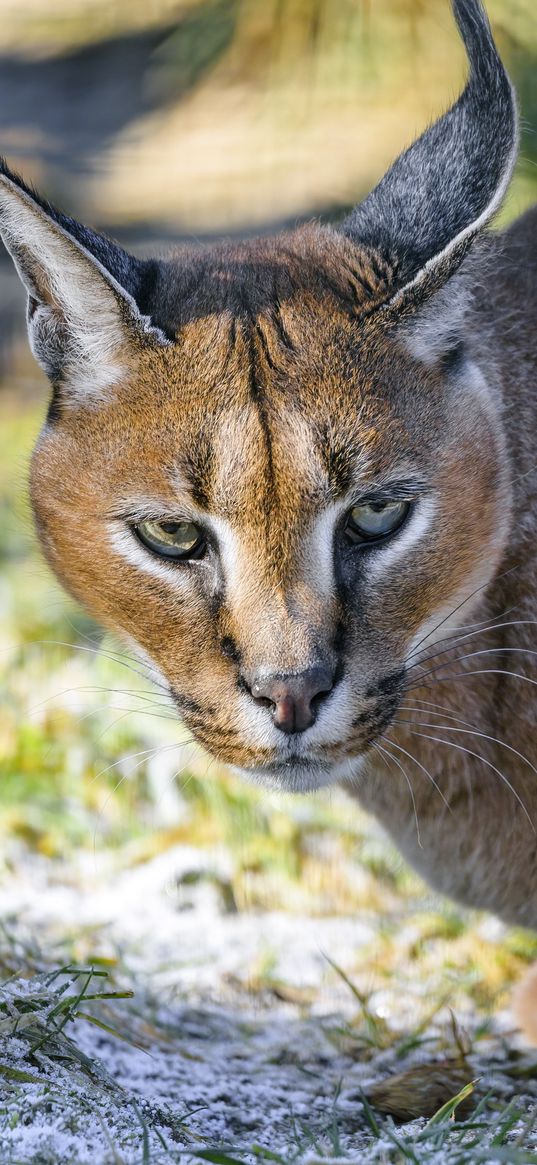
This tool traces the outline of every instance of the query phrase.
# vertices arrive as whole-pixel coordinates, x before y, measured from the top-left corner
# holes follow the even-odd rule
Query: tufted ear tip
[[[460,264],[476,236],[484,228],[501,204],[514,167],[518,148],[518,117],[515,93],[497,51],[486,12],[480,0],[453,0],[453,12],[467,52],[471,72],[465,89],[455,105],[398,158],[374,190],[345,220],[341,229],[359,245],[375,249],[390,259],[396,271],[392,298],[414,297],[418,299],[443,284]]]

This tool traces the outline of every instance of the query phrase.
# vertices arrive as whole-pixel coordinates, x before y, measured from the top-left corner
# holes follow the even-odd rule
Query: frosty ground
[[[493,1019],[478,1015],[456,987],[452,968],[443,961],[420,981],[416,970],[435,924],[439,935],[438,904],[422,897],[411,912],[403,909],[389,940],[399,973],[384,975],[371,952],[383,950],[382,928],[390,930],[390,917],[365,909],[359,917],[312,917],[282,911],[238,911],[229,894],[229,855],[179,844],[149,860],[118,870],[111,855],[83,853],[63,864],[35,855],[4,877],[0,898],[4,929],[2,955],[6,973],[0,999],[0,1071],[2,1078],[0,1161],[13,1165],[141,1165],[206,1159],[217,1162],[281,1161],[418,1162],[537,1161],[537,1059],[516,1046],[505,1010]],[[475,950],[495,952],[507,937],[490,919],[466,920]],[[476,1089],[452,1116],[452,1106],[431,1121],[432,1113],[473,1081]],[[444,944],[451,916],[444,914]],[[67,959],[77,953],[86,957],[75,964]],[[428,1115],[409,1120],[420,1109]],[[457,1019],[447,1005],[457,1004]]]

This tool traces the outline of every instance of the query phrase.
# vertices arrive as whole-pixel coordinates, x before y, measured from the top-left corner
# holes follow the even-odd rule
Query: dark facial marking
[[[367,727],[370,742],[376,739],[389,725],[397,709],[402,692],[405,674],[404,668],[385,676],[366,690],[366,698],[376,700],[374,707],[359,714],[353,721],[353,727]]]
[[[405,668],[388,674],[375,684],[370,686],[366,691],[366,697],[371,698],[395,695],[399,695],[405,676]]]
[[[261,362],[259,358],[260,330],[257,326],[251,328],[249,338],[249,358],[250,362],[249,375],[250,396],[256,406],[266,450],[267,472],[270,486],[275,486],[275,471],[272,444],[272,439],[265,397],[263,390]]]
[[[319,436],[318,448],[327,477],[330,490],[335,498],[345,494],[349,489],[352,483],[356,452],[351,442],[345,443],[336,439],[327,426]]]
[[[240,663],[241,653],[231,637],[225,636],[221,641],[221,649],[224,656],[233,662]]]
[[[216,715],[216,707],[207,705],[202,707],[197,701],[180,693],[175,689],[171,687],[171,694],[180,711],[187,713],[191,716],[195,716],[204,719],[208,716],[212,716]]]

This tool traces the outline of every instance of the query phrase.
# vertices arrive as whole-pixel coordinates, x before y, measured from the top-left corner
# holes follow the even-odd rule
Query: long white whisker
[[[461,662],[465,660],[488,654],[525,654],[531,656],[537,656],[537,650],[518,647],[493,647],[488,649],[481,649],[476,651],[455,656],[453,659],[447,660],[425,671],[418,679],[417,686],[420,686],[428,676],[433,675],[444,667],[448,667],[452,664]],[[410,686],[407,690],[413,690]]]
[[[436,712],[429,712],[429,709],[436,709],[446,714],[446,718],[450,719],[468,726],[471,728],[477,728],[476,724],[453,714],[453,709],[451,706],[441,705],[437,703],[423,699],[421,699],[416,703],[405,705],[399,705],[399,709],[404,709],[408,711],[425,711],[429,714],[439,714]],[[473,674],[471,673],[463,673],[466,674]]]
[[[434,652],[427,656],[423,656],[418,660],[413,663],[409,664],[409,661],[415,653],[412,653],[407,662],[407,671],[418,666],[422,667],[426,663],[451,650],[455,650],[455,648],[465,640],[470,639],[479,635],[490,633],[494,631],[515,626],[528,625],[537,625],[537,620],[529,620],[521,619],[498,623],[490,623],[476,630],[468,632],[462,635],[457,634],[438,640],[436,646],[452,641],[451,645]]]
[[[475,634],[483,633],[494,628],[496,618],[503,618],[517,608],[513,607],[503,612],[498,616],[487,620],[480,620],[474,623],[460,625],[457,627],[450,628],[449,633],[435,640],[430,646],[435,648],[454,640]],[[411,667],[417,665],[409,663],[412,659],[420,654],[419,643],[409,655],[407,662]],[[431,636],[435,631],[431,631],[421,642],[423,642]],[[421,656],[422,660],[428,658]],[[507,626],[512,625],[507,622]]]
[[[383,735],[383,740],[403,753],[418,766],[437,792],[449,812],[453,811],[442,791],[433,776],[421,762],[412,754],[392,739]],[[399,721],[393,721],[393,723],[400,723]],[[401,723],[408,723],[405,720]]]
[[[496,774],[511,792],[519,804],[525,815],[534,833],[537,833],[535,826],[525,805],[517,791],[501,771],[486,758],[462,745],[433,736],[410,730],[412,735],[435,742],[444,744],[475,758],[481,761]]]
[[[122,707],[108,704],[105,709],[101,708],[88,710],[73,722],[77,727],[98,713],[119,712],[121,714],[108,723],[96,737],[94,742],[98,742],[120,722],[127,717],[134,715],[138,717],[143,716],[175,723],[180,727],[180,722],[177,717],[165,715],[161,713],[155,712],[150,709],[126,709]]]
[[[426,677],[421,677],[417,683],[408,687],[406,692],[418,691],[423,687],[428,690],[435,685],[448,682],[460,678],[468,678],[480,675],[501,675],[519,679],[537,687],[537,680],[534,680],[522,674],[504,669],[492,669],[474,669],[459,673],[453,673],[440,677],[436,677],[424,684],[423,681]],[[454,659],[454,663],[459,662]]]
[[[75,644],[64,641],[40,640],[31,646],[43,646],[64,647],[70,650],[77,650],[84,653],[103,656],[125,668],[133,673],[150,682],[168,694],[168,688],[151,675],[136,667],[131,663],[126,662],[127,657],[123,657],[99,646],[94,648],[81,644]]]
[[[476,588],[461,602],[450,611],[443,619],[439,621],[433,629],[425,634],[417,643],[412,654],[416,653],[423,642],[424,642],[449,620],[458,611],[477,594],[490,585],[490,579],[487,582]],[[497,577],[496,581],[499,581],[520,568],[516,566],[508,569]]]
[[[394,720],[393,723],[410,724],[419,727],[426,727],[438,730],[469,734],[479,737],[490,742],[495,743],[508,750],[528,765],[537,777],[537,769],[527,757],[515,748],[503,740],[485,733],[480,730],[469,728],[459,728],[441,724],[429,723],[411,720],[406,721]]]
[[[480,735],[483,735],[474,723],[452,714],[452,709],[442,705],[436,704],[430,701],[422,700],[419,705],[399,705],[398,711],[404,711],[415,712],[428,715],[443,716],[444,718],[463,725],[468,729],[472,730]],[[444,725],[420,725],[420,722],[412,720],[410,721],[402,721],[401,723],[423,726],[433,727],[441,730],[450,730],[448,726]],[[465,778],[468,789],[470,800],[473,801],[473,788],[471,782],[465,774]],[[394,720],[394,724],[400,721]],[[440,709],[436,712],[434,709]],[[498,743],[507,743],[498,741]]]
[[[167,706],[171,709],[173,705],[170,697],[159,696],[158,693],[138,693],[133,690],[110,688],[93,685],[78,685],[74,687],[69,687],[61,690],[29,706],[27,713],[31,714],[36,712],[64,696],[78,693],[93,694],[101,693],[106,694],[113,693],[117,695],[123,694],[131,696],[144,702],[149,702],[157,707],[166,708]],[[96,711],[101,709],[93,709]]]
[[[396,764],[404,777],[409,789],[415,819],[417,839],[419,848],[423,848],[421,839],[417,809],[414,793],[410,780],[403,766],[397,757],[388,752],[385,746],[381,746],[377,740],[372,744],[376,751],[381,753],[388,761]],[[385,744],[391,742],[386,742],[385,738],[383,737]]]
[[[472,729],[477,728],[475,724],[460,717],[452,714],[452,709],[444,705],[435,704],[429,701],[421,700],[418,704],[398,705],[397,711],[415,712],[424,714],[437,716],[444,715],[446,719],[465,725]],[[438,708],[438,712],[433,710]]]
[[[114,767],[123,760],[130,760],[141,756],[142,760],[138,760],[132,771],[136,771],[147,760],[149,755],[156,756],[175,748],[183,748],[189,745],[191,746],[196,743],[192,739],[176,744],[163,746],[159,746],[146,750],[142,753],[132,754],[128,757],[120,758],[118,762],[101,772],[98,776],[102,775]],[[111,798],[118,790],[130,774],[123,774],[120,779],[109,793],[100,808],[98,818],[102,818],[105,810]],[[176,779],[179,774],[183,772],[188,762],[186,761],[172,776],[170,782]],[[97,838],[97,822],[93,836],[93,849],[96,853]]]
[[[156,755],[162,752],[184,747],[188,744],[194,743],[193,738],[184,741],[176,742],[166,745],[154,745],[148,749],[140,750],[134,753],[120,756],[117,760],[96,773],[89,783],[91,784],[111,771],[119,765],[136,759],[141,757],[139,764],[143,764],[145,758],[152,754]],[[138,764],[135,768],[139,767]]]
[[[99,743],[106,734],[116,727],[116,725],[128,717],[133,715],[140,716],[148,716],[155,719],[165,720],[169,722],[175,722],[179,727],[179,721],[174,717],[161,714],[146,709],[142,710],[138,709],[124,709],[108,705],[107,710],[116,711],[122,713],[114,719],[108,724],[97,735],[95,739],[95,743]],[[90,716],[91,712],[84,715]]]

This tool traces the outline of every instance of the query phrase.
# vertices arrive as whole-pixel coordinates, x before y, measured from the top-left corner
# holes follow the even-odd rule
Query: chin
[[[235,768],[240,775],[264,787],[284,792],[305,793],[332,786],[349,774],[348,762],[334,764],[320,759],[311,759],[298,756],[282,760],[276,759],[271,763],[252,769]]]

